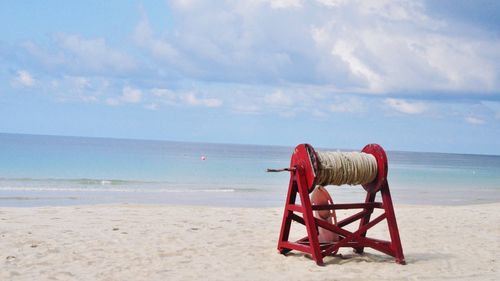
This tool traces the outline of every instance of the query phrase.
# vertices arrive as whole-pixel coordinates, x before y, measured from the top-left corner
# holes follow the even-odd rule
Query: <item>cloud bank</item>
[[[239,83],[300,84],[322,85],[333,91],[371,93],[380,93],[410,91],[481,92],[497,92],[500,86],[499,54],[500,40],[490,32],[471,26],[457,26],[430,16],[423,2],[417,1],[237,1],[233,2],[173,1],[170,7],[176,24],[173,30],[153,32],[146,16],[135,27],[134,36],[137,46],[150,56],[158,61],[157,67],[181,73],[185,77],[207,81],[223,81]]]
[[[254,0],[228,1],[175,0],[169,2],[165,16],[173,23],[167,26],[158,25],[146,10],[137,9],[138,19],[129,29],[129,38],[120,38],[86,35],[68,32],[49,33],[45,41],[31,39],[0,51],[0,60],[6,63],[12,85],[21,88],[40,86],[38,90],[59,101],[73,101],[92,102],[115,106],[134,105],[153,110],[159,110],[172,106],[198,107],[223,110],[241,114],[277,114],[287,117],[307,113],[319,118],[333,114],[365,115],[371,106],[389,112],[412,116],[459,116],[463,122],[478,125],[497,120],[500,112],[495,105],[500,97],[500,40],[497,33],[481,25],[435,13],[428,2],[416,0],[372,1],[319,0],[315,1],[287,0]],[[449,110],[443,109],[448,100],[452,105]],[[31,73],[36,73],[36,82]]]

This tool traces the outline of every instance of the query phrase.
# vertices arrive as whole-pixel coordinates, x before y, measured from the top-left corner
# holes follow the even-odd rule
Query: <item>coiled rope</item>
[[[377,163],[376,159],[373,155],[361,152],[323,152],[317,151],[319,166],[316,177],[316,185],[341,185],[345,184],[354,185],[367,184],[373,182],[377,175]]]

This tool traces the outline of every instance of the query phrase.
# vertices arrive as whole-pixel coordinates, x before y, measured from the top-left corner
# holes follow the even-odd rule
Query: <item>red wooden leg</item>
[[[309,239],[310,252],[313,258],[318,265],[323,265],[323,258],[321,252],[316,224],[315,220],[313,215],[312,206],[309,195],[308,188],[305,181],[304,172],[302,168],[298,168],[298,184],[299,194],[301,202],[303,209],[303,216]]]
[[[284,212],[282,221],[282,225],[278,242],[278,251],[282,254],[288,253],[292,249],[282,247],[282,242],[287,242],[289,237],[290,229],[292,220],[290,216],[293,212],[287,207],[291,204],[295,204],[297,191],[298,191],[297,187],[297,183],[295,179],[295,172],[292,172],[290,179],[288,192],[287,197],[285,204]]]
[[[389,188],[387,181],[383,185],[381,189],[382,199],[383,205],[385,212],[389,230],[391,241],[391,248],[394,253],[395,261],[400,264],[405,264],[405,259],[404,257],[401,243],[398,229],[394,210]]]
[[[365,216],[361,218],[360,223],[358,229],[360,229],[370,222],[371,215],[373,212],[373,208],[366,207],[363,209],[367,212]],[[376,191],[372,193],[367,193],[365,200],[365,203],[373,203],[375,199],[376,195]],[[358,247],[354,249],[354,252],[361,254],[364,252],[364,246],[362,247]],[[367,232],[365,231],[360,234],[360,236],[365,237],[366,237]]]

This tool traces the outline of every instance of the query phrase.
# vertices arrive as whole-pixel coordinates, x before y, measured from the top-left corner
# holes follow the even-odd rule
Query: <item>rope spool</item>
[[[309,192],[313,191],[316,185],[341,185],[345,184],[352,185],[362,185],[366,191],[371,193],[379,190],[382,183],[385,179],[387,175],[387,158],[384,150],[379,145],[373,144],[366,145],[361,152],[344,152],[316,151],[310,144],[301,144],[295,148],[292,158],[290,169],[294,169],[297,166],[301,166],[304,170]]]
[[[324,152],[318,151],[317,153],[319,164],[319,168],[317,172],[316,181],[316,185],[341,185],[346,184],[353,185],[366,184],[371,182],[376,178],[377,172],[377,163],[375,158],[373,155],[361,152]]]

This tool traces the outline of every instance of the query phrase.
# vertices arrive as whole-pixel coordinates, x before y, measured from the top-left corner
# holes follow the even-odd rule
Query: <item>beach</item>
[[[396,213],[407,265],[396,264],[390,256],[366,248],[365,255],[354,254],[351,249],[344,248],[335,256],[325,258],[326,266],[318,266],[308,257],[300,253],[293,252],[287,256],[279,255],[276,248],[282,215],[282,208],[247,208],[159,205],[129,205],[125,204],[48,207],[0,207],[0,247],[2,255],[0,265],[0,280],[369,280],[500,280],[500,203],[474,205],[450,206],[396,205]],[[385,223],[368,232],[370,236],[385,237]],[[303,228],[292,226],[293,237],[303,234]]]
[[[190,1],[109,1],[0,1],[0,281],[94,281],[247,280],[294,281],[317,280],[500,281],[500,31],[500,1],[405,0],[401,1],[287,0]]]

